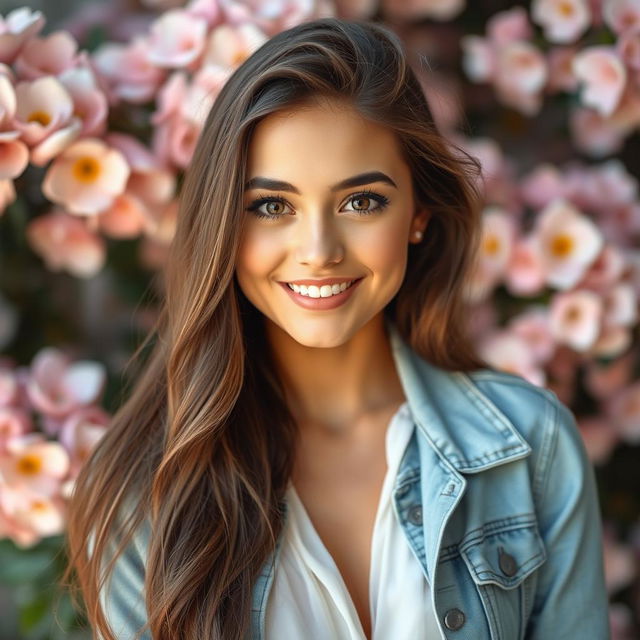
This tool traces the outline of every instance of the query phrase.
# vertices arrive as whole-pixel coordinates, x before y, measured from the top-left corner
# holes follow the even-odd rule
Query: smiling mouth
[[[289,283],[286,284],[289,288],[300,295],[312,298],[327,298],[341,293],[353,285],[356,279],[338,284],[317,286],[315,285],[300,285]]]

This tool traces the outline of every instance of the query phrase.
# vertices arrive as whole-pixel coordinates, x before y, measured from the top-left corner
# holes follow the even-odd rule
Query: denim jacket
[[[604,578],[601,522],[594,474],[572,413],[550,391],[534,386],[518,376],[486,369],[468,374],[447,372],[424,361],[401,338],[395,328],[389,325],[393,356],[416,426],[402,459],[392,490],[392,501],[406,538],[430,585],[431,606],[435,610],[443,640],[610,640],[607,593]],[[143,594],[145,552],[149,529],[138,534],[116,564],[109,593],[100,593],[109,623],[120,638],[133,638],[136,630],[146,622]],[[282,541],[282,534],[254,585],[250,630],[246,640],[291,640],[265,638],[266,603],[273,583]]]

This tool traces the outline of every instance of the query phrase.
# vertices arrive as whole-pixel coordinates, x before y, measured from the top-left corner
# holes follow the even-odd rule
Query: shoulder
[[[485,400],[496,408],[506,419],[531,448],[531,455],[528,461],[532,471],[534,488],[538,494],[542,493],[549,483],[549,478],[552,474],[554,464],[560,463],[565,470],[571,469],[576,479],[592,474],[591,466],[575,416],[571,409],[564,404],[553,391],[533,384],[518,375],[487,369],[483,369],[472,373],[458,374],[461,384],[466,386],[469,393],[482,394]]]

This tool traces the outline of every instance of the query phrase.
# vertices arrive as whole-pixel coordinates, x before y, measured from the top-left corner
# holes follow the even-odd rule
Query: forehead
[[[392,172],[407,168],[402,157],[398,138],[391,129],[366,119],[351,105],[331,99],[324,99],[271,114],[258,123],[249,144],[247,175],[251,177],[258,175],[284,179],[298,175],[298,179],[311,178],[335,182],[336,177],[372,169]]]

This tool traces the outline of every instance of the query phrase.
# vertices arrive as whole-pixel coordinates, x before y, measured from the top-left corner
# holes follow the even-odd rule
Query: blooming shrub
[[[325,15],[381,20],[396,29],[411,53],[439,128],[449,138],[481,161],[484,204],[481,247],[467,292],[472,329],[480,354],[492,365],[554,390],[576,413],[587,451],[605,487],[611,462],[640,443],[640,383],[638,379],[638,299],[640,292],[640,205],[636,167],[627,168],[622,158],[640,126],[640,2],[636,0],[536,0],[482,17],[481,29],[467,27],[478,19],[479,7],[459,0],[275,0],[189,0],[145,0],[152,13],[115,19],[107,6],[100,9],[107,36],[90,50],[82,49],[92,14],[72,17],[67,29],[43,35],[44,15],[23,7],[0,18],[0,228],[15,235],[15,255],[34,254],[44,282],[55,288],[53,276],[86,288],[131,280],[132,265],[119,248],[135,243],[135,264],[146,275],[161,265],[174,233],[180,182],[211,104],[234,69],[273,34],[300,22]],[[108,426],[109,413],[98,405],[108,374],[116,375],[127,354],[124,346],[108,365],[70,359],[44,340],[27,369],[6,361],[0,368],[0,535],[25,553],[64,531],[64,505],[78,471]],[[604,494],[605,558],[614,639],[632,638],[638,622],[629,594],[639,584],[634,564],[640,549],[639,505],[625,493]],[[0,348],[14,348],[10,305],[0,297]],[[19,269],[4,277],[0,268],[0,287],[21,282]],[[462,114],[479,112],[478,120],[467,127]],[[109,33],[126,33],[119,41]]]

